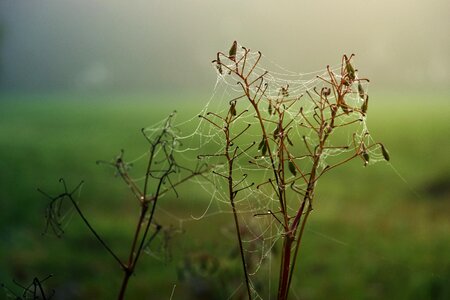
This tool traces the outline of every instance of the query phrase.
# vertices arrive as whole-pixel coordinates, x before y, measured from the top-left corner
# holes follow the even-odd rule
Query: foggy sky
[[[66,1],[12,1],[0,0],[0,21],[4,34],[0,52],[0,86],[2,90],[71,90],[86,89],[109,90],[113,89],[126,90],[142,89],[157,90],[209,90],[215,81],[215,73],[210,63],[218,50],[227,50],[234,39],[253,49],[262,51],[268,58],[293,71],[305,72],[314,71],[339,62],[342,53],[357,53],[357,67],[379,87],[396,88],[421,87],[434,88],[450,88],[450,0],[423,1],[415,0],[367,0],[249,1],[180,0],[142,1],[96,1],[88,0]]]

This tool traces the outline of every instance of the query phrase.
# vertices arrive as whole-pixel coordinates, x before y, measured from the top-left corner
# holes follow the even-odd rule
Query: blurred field
[[[174,109],[180,111],[180,120],[195,116],[206,97],[191,95],[148,95],[84,96],[72,94],[33,95],[1,94],[0,102],[0,281],[13,288],[12,278],[24,283],[37,276],[55,275],[46,285],[56,290],[55,299],[114,299],[121,279],[120,271],[90,235],[75,215],[62,239],[41,235],[44,228],[44,212],[46,200],[35,191],[37,187],[56,193],[61,191],[56,181],[63,176],[73,186],[82,179],[86,181],[79,200],[87,216],[120,255],[125,255],[137,213],[135,204],[122,183],[107,168],[94,164],[97,159],[111,160],[123,147],[131,159],[145,152],[146,143],[138,130],[162,119]],[[315,208],[307,228],[292,298],[311,299],[450,299],[450,121],[450,94],[406,94],[386,92],[371,96],[368,125],[374,138],[384,142],[391,154],[392,166],[383,162],[364,168],[359,160],[330,174],[320,184]],[[195,253],[206,253],[220,261],[219,271],[204,279],[204,284],[213,283],[217,299],[227,299],[233,290],[224,288],[220,282],[224,276],[235,282],[240,273],[233,268],[237,258],[230,257],[235,241],[221,233],[233,224],[228,215],[183,223],[184,232],[170,241],[171,257],[165,257],[167,253],[145,256],[129,288],[128,299],[169,299],[175,283],[174,299],[194,299],[192,286],[186,281],[180,282],[177,272],[184,258]],[[205,208],[208,199],[197,192],[197,188],[191,185],[179,199],[169,198],[162,206],[179,218],[187,218],[192,214],[199,215]],[[163,214],[160,219],[178,226],[177,219]]]

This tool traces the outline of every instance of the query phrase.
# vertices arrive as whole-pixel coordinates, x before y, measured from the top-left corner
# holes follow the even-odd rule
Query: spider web
[[[255,300],[264,296],[256,291],[257,281],[267,280],[268,289],[264,294],[271,294],[272,266],[271,260],[276,244],[283,236],[283,229],[275,212],[280,210],[276,189],[266,182],[268,178],[273,178],[273,170],[268,167],[270,163],[269,156],[262,153],[262,149],[258,146],[262,137],[259,121],[250,102],[242,96],[243,87],[228,69],[235,67],[232,60],[219,66],[215,64],[217,79],[209,99],[199,114],[177,125],[178,128],[194,128],[189,134],[178,133],[177,141],[183,146],[176,149],[177,154],[192,165],[205,164],[211,167],[211,172],[206,176],[197,176],[192,180],[210,198],[202,213],[186,218],[180,218],[163,209],[162,213],[177,220],[181,230],[184,222],[203,219],[221,214],[230,214],[230,225],[232,212],[227,183],[224,177],[228,169],[228,165],[222,154],[225,150],[223,123],[219,116],[225,117],[234,101],[237,114],[241,114],[239,120],[230,124],[230,133],[235,136],[232,147],[238,147],[241,154],[235,160],[233,166],[233,183],[236,190],[235,204],[238,212],[244,249]],[[264,94],[261,98],[260,107],[262,116],[267,122],[268,135],[274,135],[276,117],[271,111],[282,96],[291,100],[278,104],[290,107],[285,110],[287,120],[293,123],[289,135],[296,157],[295,161],[299,168],[306,170],[313,164],[308,157],[301,155],[307,152],[307,144],[312,146],[318,143],[314,130],[305,126],[305,119],[313,120],[316,112],[317,104],[314,100],[322,88],[327,87],[330,74],[326,69],[308,73],[293,72],[273,62],[258,52],[254,52],[237,45],[236,60],[245,56],[245,66],[249,72],[248,80],[252,82],[262,78],[261,85],[251,85],[250,94],[257,95],[264,85]],[[349,124],[327,142],[318,167],[319,172],[353,154],[362,144],[368,145],[374,142],[368,133],[366,122],[366,114],[352,111],[340,117],[337,126]],[[364,164],[372,164],[384,159],[378,146],[365,149],[371,161],[363,161]],[[287,200],[288,215],[293,215],[298,209],[300,199],[294,192]],[[345,97],[349,107],[360,107],[365,103],[363,98],[356,92]],[[146,129],[147,134],[161,130],[164,120]],[[336,76],[336,80],[343,80],[338,74],[342,64],[328,67]],[[294,180],[296,190],[306,190],[306,182],[299,180]],[[365,94],[368,89],[367,82],[360,81]],[[330,94],[329,101],[338,101]],[[242,284],[235,289],[243,289]],[[209,120],[203,116],[210,116]],[[296,178],[293,173],[291,179]],[[263,268],[266,272],[260,272]]]

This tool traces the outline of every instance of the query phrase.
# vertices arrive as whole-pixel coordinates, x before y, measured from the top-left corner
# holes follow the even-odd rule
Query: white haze
[[[447,89],[450,85],[450,0],[421,1],[417,0],[362,0],[254,1],[173,0],[155,1],[95,1],[91,0],[47,1],[0,1],[0,24],[3,28],[3,40],[0,50],[0,87],[5,90],[68,90],[87,89],[110,90],[206,90],[211,88],[216,76],[210,64],[217,50],[226,50],[234,39],[255,50],[260,50],[268,57],[291,70],[306,72],[313,71],[338,62],[342,53],[357,53],[357,66],[380,88],[416,88]]]

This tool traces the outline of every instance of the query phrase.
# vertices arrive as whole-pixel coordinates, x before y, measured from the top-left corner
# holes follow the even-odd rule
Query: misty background
[[[125,149],[125,162],[133,162],[132,177],[138,185],[142,184],[149,144],[142,135],[141,128],[157,124],[176,109],[179,113],[176,120],[184,136],[200,142],[205,149],[180,153],[179,159],[198,163],[197,155],[211,153],[223,147],[209,142],[210,132],[199,130],[199,113],[209,99],[225,107],[227,88],[215,94],[216,70],[211,63],[218,51],[227,52],[233,41],[264,54],[261,66],[271,68],[278,64],[291,71],[307,73],[338,65],[343,54],[356,53],[354,64],[362,76],[370,79],[370,100],[367,124],[374,141],[384,143],[392,159],[365,167],[359,158],[321,179],[313,214],[305,230],[305,247],[300,250],[300,264],[292,285],[301,299],[391,299],[450,300],[450,158],[450,0],[245,0],[133,0],[0,0],[0,284],[20,292],[13,280],[25,286],[35,278],[55,274],[44,286],[56,292],[54,299],[115,299],[120,286],[121,274],[115,263],[103,250],[77,215],[73,214],[62,224],[67,233],[63,239],[44,234],[49,200],[36,191],[38,187],[53,196],[64,190],[58,180],[63,177],[71,188],[82,180],[86,183],[77,198],[88,219],[121,258],[126,259],[139,212],[134,197],[109,166],[95,164],[98,160],[115,162],[121,149]],[[157,221],[165,228],[184,232],[167,242],[165,233],[160,233],[130,283],[128,299],[169,299],[176,283],[174,300],[202,299],[194,294],[200,286],[210,286],[217,296],[227,297],[236,293],[235,274],[241,274],[231,215],[227,213],[214,214],[216,192],[194,183],[180,187],[179,194],[171,193],[158,204]],[[195,269],[202,270],[206,264],[199,260],[205,253],[220,260],[220,271],[200,277],[178,277],[180,270],[189,272],[186,262],[192,260]],[[279,268],[274,250],[272,273],[260,268],[254,286],[276,289],[276,284],[267,284]],[[254,133],[242,138],[242,145],[260,141]],[[339,140],[347,135],[349,146],[353,135],[342,131],[333,145],[341,147]],[[374,163],[381,154],[374,147],[370,161]],[[295,145],[295,153],[304,153],[303,144]],[[191,216],[206,216],[194,222]],[[6,294],[0,287],[0,300]],[[211,218],[204,214],[210,208]],[[305,130],[295,130],[300,136]]]
[[[372,82],[372,88],[401,90],[410,88],[447,90],[450,86],[450,0],[423,1],[415,0],[388,1],[384,0],[357,1],[353,0],[331,1],[320,0],[296,1],[131,1],[1,1],[0,3],[0,88],[4,91],[128,91],[132,90],[171,91],[210,91],[215,81],[215,74],[210,64],[217,50],[226,50],[234,39],[255,50],[260,50],[269,58],[292,71],[307,72],[322,69],[328,64],[338,64],[342,53],[357,53],[356,64]]]

